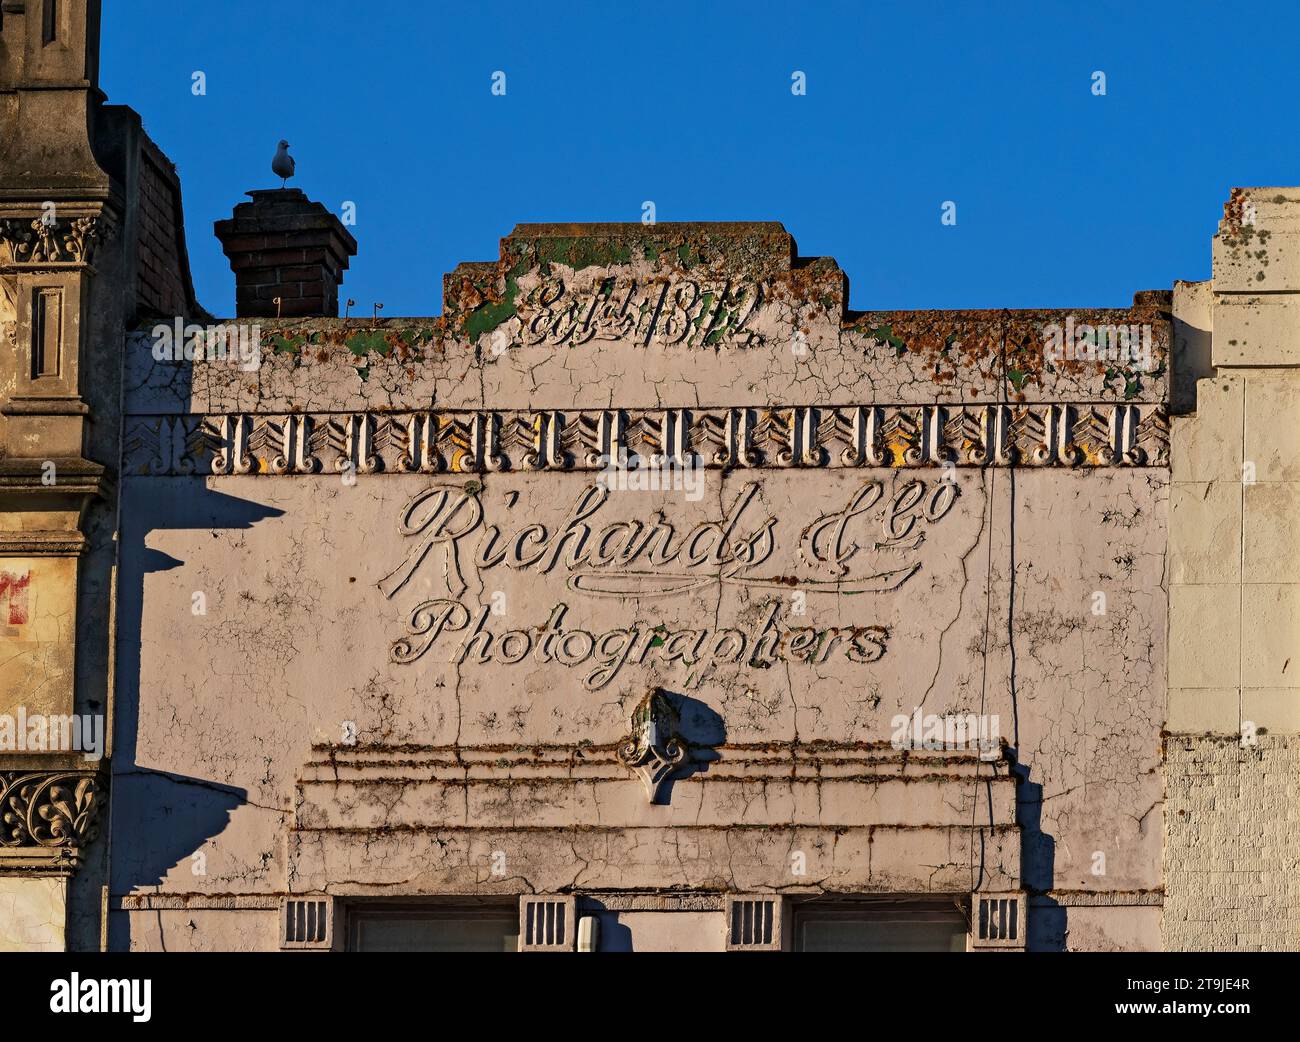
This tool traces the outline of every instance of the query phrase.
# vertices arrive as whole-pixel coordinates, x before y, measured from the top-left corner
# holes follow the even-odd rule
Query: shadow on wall
[[[603,953],[610,952],[634,952],[635,948],[632,932],[629,926],[619,921],[620,912],[607,910],[602,902],[591,898],[591,910],[580,913],[595,915],[599,923],[599,933],[598,950]]]
[[[1052,836],[1041,832],[1043,785],[1029,781],[1030,769],[1018,763],[1013,769],[1017,779],[1017,821],[1021,835],[1021,886],[1028,894],[1026,947],[1030,951],[1066,951],[1067,909],[1048,895],[1054,886],[1055,842]]]
[[[659,802],[663,804],[671,803],[675,782],[691,776],[707,772],[709,765],[721,757],[714,749],[726,743],[725,723],[721,715],[703,701],[683,694],[665,691],[665,696],[679,718],[679,735],[686,744],[689,756],[664,783]]]
[[[147,546],[148,535],[157,530],[213,530],[245,529],[284,512],[207,489],[205,477],[128,477],[124,481],[118,597],[118,627],[114,740],[112,760],[109,887],[113,897],[160,884],[174,866],[189,862],[193,854],[226,828],[235,809],[247,801],[247,790],[155,769],[136,761],[141,699],[167,700],[168,692],[157,687],[171,678],[150,676],[147,689],[142,690],[141,659],[143,607],[146,575],[178,569],[186,563]],[[109,950],[130,950],[130,917],[119,913],[110,917]],[[178,731],[176,742],[197,740]],[[179,599],[189,608],[189,596]]]
[[[1056,845],[1054,837],[1042,831],[1043,785],[1030,780],[1033,766],[1019,762],[1020,735],[1019,730],[1020,713],[1016,649],[1016,627],[1011,624],[1008,628],[1008,647],[1010,654],[1009,692],[1014,724],[1014,739],[1011,771],[1016,780],[1016,821],[1020,836],[1020,888],[1027,895],[1025,947],[1029,951],[1066,951],[1067,910],[1049,895],[1054,886]],[[1009,519],[1008,562],[1011,581],[1008,599],[1008,619],[1015,619],[1017,568],[1017,491],[1015,469],[1009,471]]]

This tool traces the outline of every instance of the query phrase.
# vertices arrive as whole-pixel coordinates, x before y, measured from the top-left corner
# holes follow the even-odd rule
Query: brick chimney
[[[320,203],[309,200],[300,189],[286,188],[247,192],[252,201],[236,205],[231,219],[215,222],[214,230],[236,276],[236,317],[336,317],[338,313],[338,289],[351,256],[356,255],[357,243],[340,220]]]

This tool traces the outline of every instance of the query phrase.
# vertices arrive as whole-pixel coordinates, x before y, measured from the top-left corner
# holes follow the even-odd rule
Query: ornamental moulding
[[[96,771],[66,771],[0,771],[0,848],[42,847],[47,848],[83,848],[97,835],[98,818],[104,799],[101,782]]]
[[[1169,416],[1164,405],[1039,403],[1006,405],[878,405],[534,411],[450,411],[139,416],[130,420],[126,438],[126,473],[141,475],[296,475],[354,473],[478,473],[502,471],[600,471],[609,467],[700,466],[711,468],[825,468],[957,466],[1168,466]]]
[[[16,265],[51,264],[90,264],[99,245],[109,240],[116,231],[116,224],[107,213],[77,215],[63,218],[40,216],[33,217],[0,218],[0,241],[8,247],[10,263]]]
[[[680,719],[661,689],[654,689],[647,693],[633,711],[631,722],[631,733],[618,745],[619,760],[640,778],[644,786],[648,802],[653,805],[659,803],[666,785],[673,773],[686,760],[686,745],[679,733]]]

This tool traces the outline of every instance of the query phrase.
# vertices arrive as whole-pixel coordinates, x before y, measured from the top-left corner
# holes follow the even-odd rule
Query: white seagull
[[[282,187],[285,187],[285,182],[295,174],[295,159],[288,154],[289,143],[281,139],[278,144],[278,148],[271,165],[274,175],[282,177]]]

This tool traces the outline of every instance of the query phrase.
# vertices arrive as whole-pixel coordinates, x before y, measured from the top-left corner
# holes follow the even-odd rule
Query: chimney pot
[[[276,297],[280,297],[279,317],[338,317],[338,287],[358,244],[336,215],[295,188],[248,191],[251,201],[236,205],[232,218],[216,222],[213,228],[236,276],[236,317],[277,317]]]

